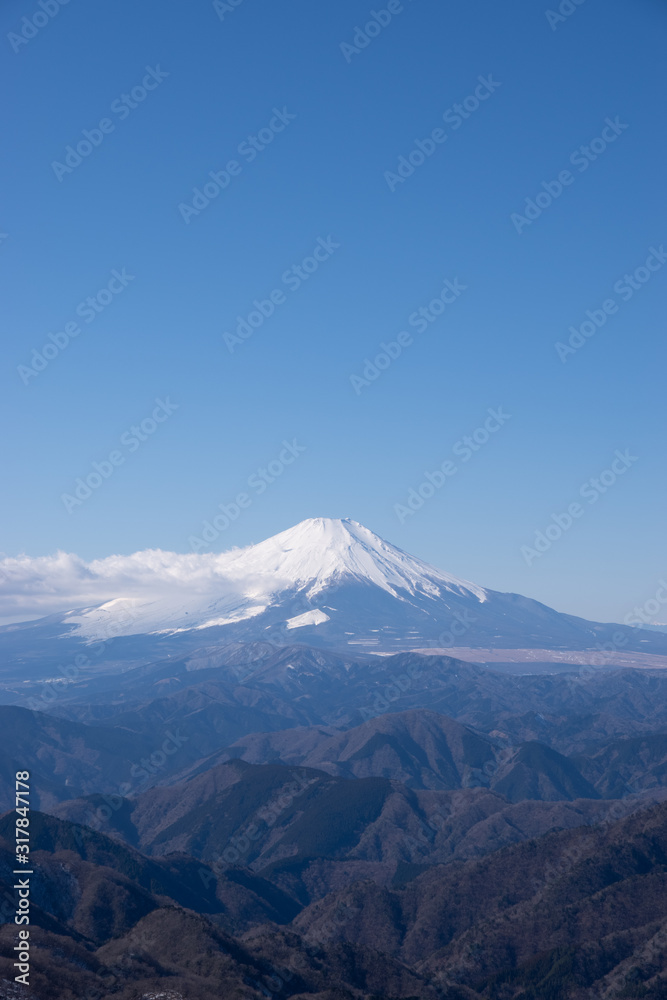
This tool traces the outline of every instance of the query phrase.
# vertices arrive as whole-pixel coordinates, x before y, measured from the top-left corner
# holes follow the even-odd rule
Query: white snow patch
[[[289,630],[303,627],[309,625],[317,625],[330,620],[329,616],[318,608],[287,620],[286,627]]]

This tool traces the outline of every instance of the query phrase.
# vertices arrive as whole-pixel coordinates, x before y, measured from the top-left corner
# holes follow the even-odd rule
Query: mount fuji
[[[0,628],[0,651],[9,661],[36,661],[49,650],[43,662],[61,660],[68,648],[104,644],[104,659],[123,661],[158,657],[222,643],[268,642],[278,646],[300,644],[359,653],[388,653],[421,648],[445,648],[594,650],[611,643],[613,650],[666,654],[667,635],[620,625],[594,623],[559,612],[526,597],[489,590],[447,574],[393,546],[356,521],[313,517],[260,543],[220,554],[182,555],[153,550],[82,565],[104,599],[99,603]]]

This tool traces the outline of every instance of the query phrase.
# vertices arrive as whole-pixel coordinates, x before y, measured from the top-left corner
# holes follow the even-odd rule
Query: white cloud
[[[60,551],[53,555],[40,557],[19,556],[0,558],[0,616],[4,622],[30,619],[96,605],[118,598],[134,599],[143,602],[178,600],[183,603],[184,593],[200,605],[207,600],[218,601],[235,596],[252,588],[252,580],[231,582],[225,570],[229,555],[203,554],[179,554],[155,550],[147,550],[127,556],[115,555],[87,563],[78,556]]]

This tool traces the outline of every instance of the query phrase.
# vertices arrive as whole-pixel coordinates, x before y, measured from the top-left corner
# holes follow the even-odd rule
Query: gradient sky
[[[659,0],[588,0],[550,26],[546,3],[412,0],[357,54],[341,49],[384,3],[244,0],[227,13],[208,2],[69,2],[24,44],[11,40],[41,8],[36,1],[6,0],[0,11],[4,103],[0,256],[5,350],[1,376],[4,417],[1,549],[8,555],[72,552],[86,559],[150,548],[189,552],[193,536],[241,491],[252,503],[209,545],[212,552],[257,541],[310,516],[351,517],[442,569],[492,588],[526,594],[567,612],[616,621],[653,596],[667,570],[665,535],[665,264],[630,296],[613,287],[667,240],[664,188],[667,9]],[[529,567],[520,550],[570,504],[581,501],[584,514]],[[178,207],[234,158],[242,167],[218,197],[187,223]],[[414,340],[375,381],[355,393],[350,378],[404,329]],[[286,296],[254,334],[230,353],[223,337],[275,288]],[[384,175],[439,126],[447,138],[394,192]],[[619,309],[563,363],[554,346],[610,298]],[[568,167],[574,180],[519,234],[510,217]],[[124,460],[86,501],[68,512],[61,497],[116,450]],[[448,458],[458,469],[416,513],[400,518],[395,508]],[[467,288],[423,333],[408,325],[408,317],[439,294],[446,278]],[[466,463],[451,451],[499,406],[512,417]],[[580,497],[580,486],[609,467],[618,448],[637,458],[594,505]],[[125,268],[134,278],[90,324],[75,310]],[[319,238],[341,244],[297,290],[283,282],[283,274],[311,254]],[[106,117],[115,127],[70,173],[52,166]],[[53,335],[78,319],[81,332],[35,376],[20,376]],[[306,449],[260,494],[247,480],[280,456],[284,439]],[[607,117],[626,126],[584,172],[569,156],[603,133]],[[238,145],[268,126],[278,108],[296,117],[251,161]],[[167,397],[179,407],[133,450],[125,434]],[[490,75],[498,86],[465,121],[442,117]],[[168,76],[133,109],[115,104],[157,66]]]

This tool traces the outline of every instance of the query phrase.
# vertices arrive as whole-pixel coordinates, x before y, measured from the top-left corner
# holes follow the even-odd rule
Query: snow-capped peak
[[[362,585],[368,588],[368,599],[374,607],[379,591],[404,605],[420,606],[420,614],[437,614],[437,603],[451,599],[485,603],[490,593],[470,583],[448,575],[388,543],[358,522],[348,519],[310,518],[257,544],[221,553],[182,554],[150,550],[126,556],[112,556],[86,564],[76,557],[63,554],[27,566],[14,560],[10,568],[14,576],[31,571],[32,586],[38,570],[40,592],[55,591],[47,571],[51,563],[64,601],[68,600],[62,579],[69,574],[73,579],[70,608],[63,621],[79,635],[91,639],[109,639],[115,636],[186,631],[215,627],[256,629],[261,633],[268,621],[286,620],[293,627],[321,624],[337,617],[326,592]],[[349,598],[347,615],[358,598]],[[385,606],[384,617],[395,617]]]
[[[285,582],[287,586],[305,590],[307,598],[312,598],[328,586],[350,579],[375,585],[395,596],[400,591],[438,596],[442,589],[461,594],[473,595],[482,602],[486,599],[485,589],[446,574],[392,545],[358,522],[350,519],[309,518],[263,542],[229,554],[227,568],[231,576],[266,577]]]

